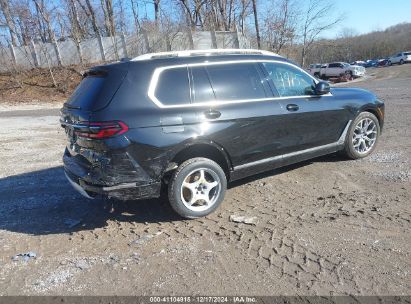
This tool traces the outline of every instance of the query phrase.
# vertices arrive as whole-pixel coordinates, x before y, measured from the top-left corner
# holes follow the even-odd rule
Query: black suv
[[[63,157],[65,172],[72,185],[86,197],[91,198],[100,195],[126,200],[159,197],[162,185],[168,185],[169,201],[176,212],[187,218],[202,217],[213,211],[222,203],[228,182],[285,165],[340,151],[350,158],[357,159],[369,155],[375,148],[383,125],[385,105],[373,94],[364,90],[348,88],[330,88],[328,83],[318,81],[299,67],[282,57],[265,51],[249,50],[208,50],[143,55],[131,60],[92,68],[84,74],[84,79],[61,110],[61,123],[68,135],[68,143]]]

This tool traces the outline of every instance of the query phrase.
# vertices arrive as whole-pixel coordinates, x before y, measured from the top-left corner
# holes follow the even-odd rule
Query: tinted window
[[[404,55],[409,56],[411,55],[411,52],[405,52]]]
[[[186,67],[182,68],[175,68],[164,70],[160,75],[158,83],[156,88],[155,95],[160,101],[162,103],[168,105],[188,104],[190,101],[189,85],[187,68]]]
[[[196,102],[206,102],[215,100],[215,97],[208,77],[207,72],[204,67],[194,67],[192,68],[191,68],[193,79],[192,90],[193,88],[193,101]]]
[[[313,90],[314,80],[304,72],[296,68],[289,65],[277,63],[262,63],[266,69],[269,76],[272,80],[281,98],[282,97],[290,96],[294,96],[313,95]]]
[[[340,66],[340,64],[336,63],[331,63],[331,65],[330,63],[328,67],[331,68],[335,68]]]
[[[206,67],[215,95],[216,99],[221,100],[232,100],[255,99],[266,98],[264,88],[260,77],[254,64],[250,63],[238,63],[232,64],[211,65]]]
[[[109,104],[118,89],[122,83],[125,75],[126,75],[126,71],[119,69],[113,68],[108,71],[96,70],[87,72],[85,77],[73,93],[66,103],[71,107],[78,108],[87,111],[95,111],[103,108]]]

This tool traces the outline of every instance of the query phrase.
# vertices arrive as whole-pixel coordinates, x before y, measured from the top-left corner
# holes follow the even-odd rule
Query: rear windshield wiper
[[[64,103],[64,107],[68,108],[69,109],[76,109],[80,110],[82,108],[79,106],[72,105],[68,103]]]

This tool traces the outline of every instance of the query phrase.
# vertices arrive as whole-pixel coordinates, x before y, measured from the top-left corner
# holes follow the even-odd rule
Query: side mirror
[[[324,95],[330,93],[330,87],[329,83],[322,81],[321,81],[317,83],[315,87],[315,94],[318,95]]]

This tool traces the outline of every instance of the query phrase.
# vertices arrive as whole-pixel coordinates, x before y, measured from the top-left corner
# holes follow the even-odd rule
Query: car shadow
[[[0,179],[0,230],[36,235],[61,234],[104,227],[108,225],[108,221],[113,220],[121,222],[152,223],[178,221],[183,220],[171,209],[164,190],[161,197],[157,199],[129,201],[118,201],[99,198],[92,200],[83,197],[74,190],[66,179],[61,166],[12,176]],[[341,159],[333,156],[328,156],[262,173],[254,176],[230,183],[229,188],[237,187],[256,180],[279,174],[317,162],[334,162]]]
[[[155,199],[123,202],[98,198],[92,200],[85,198],[76,192],[65,178],[63,168],[61,166],[12,176],[0,179],[0,230],[4,230],[33,235],[40,235],[70,233],[82,230],[90,230],[107,226],[108,220],[125,221],[130,221],[138,223],[153,222],[165,222],[181,220],[172,210],[165,197]]]

